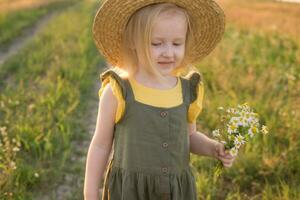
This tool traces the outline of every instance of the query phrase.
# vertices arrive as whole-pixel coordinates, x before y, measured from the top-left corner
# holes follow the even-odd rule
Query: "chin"
[[[159,69],[158,71],[163,75],[171,75],[173,70],[175,69],[173,68],[170,68],[166,69]]]
[[[176,67],[165,67],[157,66],[158,71],[163,75],[171,75],[175,68]]]

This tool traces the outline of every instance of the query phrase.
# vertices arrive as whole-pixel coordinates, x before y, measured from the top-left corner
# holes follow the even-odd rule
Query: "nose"
[[[173,50],[172,46],[168,45],[165,45],[165,47],[162,54],[164,57],[172,57],[173,55]]]

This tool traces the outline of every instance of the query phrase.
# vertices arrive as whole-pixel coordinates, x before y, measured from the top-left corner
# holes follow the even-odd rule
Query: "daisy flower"
[[[237,148],[234,148],[230,149],[229,153],[233,156],[236,156],[238,153],[238,149]]]
[[[249,139],[252,138],[259,133],[267,134],[268,132],[266,125],[261,126],[259,122],[258,115],[257,113],[253,112],[248,103],[243,103],[245,104],[239,105],[235,108],[231,108],[225,109],[227,113],[220,113],[227,116],[220,116],[221,122],[221,127],[213,131],[213,136],[219,141],[224,144],[225,150],[229,150],[230,154],[233,156],[237,155],[240,147],[248,142]],[[219,161],[215,169],[214,176],[215,181],[222,171],[223,165],[221,161]],[[219,107],[219,110],[223,110],[223,107]]]
[[[261,131],[263,134],[267,134],[268,132],[267,128],[264,124],[261,129]]]
[[[215,137],[219,137],[220,135],[220,131],[221,130],[217,129],[213,131],[212,132],[213,136]]]
[[[235,146],[239,148],[241,145],[245,143],[244,137],[242,135],[239,134],[235,137],[234,142]]]

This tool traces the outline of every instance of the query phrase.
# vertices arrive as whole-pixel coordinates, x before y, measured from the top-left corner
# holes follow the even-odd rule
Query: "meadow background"
[[[56,199],[82,199],[86,152],[95,127],[98,101],[97,91],[100,87],[99,75],[106,66],[105,61],[97,51],[93,42],[91,29],[94,15],[101,1],[86,0],[0,0],[0,199]],[[205,93],[203,110],[198,119],[198,130],[212,137],[211,132],[219,123],[217,112],[219,106],[228,107],[247,102],[260,114],[261,122],[268,126],[270,134],[259,137],[249,145],[242,149],[232,167],[226,170],[215,186],[212,180],[213,168],[218,162],[210,158],[191,155],[191,163],[197,175],[197,188],[199,199],[266,199],[279,200],[300,199],[300,140],[299,136],[300,126],[300,26],[300,4],[279,2],[271,0],[218,0],[225,11],[227,20],[225,36],[216,49],[197,66],[204,78]]]

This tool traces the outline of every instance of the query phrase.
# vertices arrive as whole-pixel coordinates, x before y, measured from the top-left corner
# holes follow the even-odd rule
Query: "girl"
[[[106,70],[100,76],[102,83],[99,93],[100,98],[96,129],[90,145],[87,157],[84,191],[85,199],[99,199],[98,187],[106,167],[102,200],[156,200],[160,199],[193,200],[197,199],[197,195],[194,176],[189,165],[190,152],[199,155],[209,156],[221,160],[225,167],[230,167],[235,158],[225,151],[223,144],[209,138],[196,130],[196,119],[202,109],[202,105],[204,88],[201,75],[193,65],[212,51],[220,40],[224,31],[224,14],[220,8],[215,2],[207,0],[125,0],[106,0],[96,14],[93,29],[94,38],[98,49],[106,59],[113,67]]]

